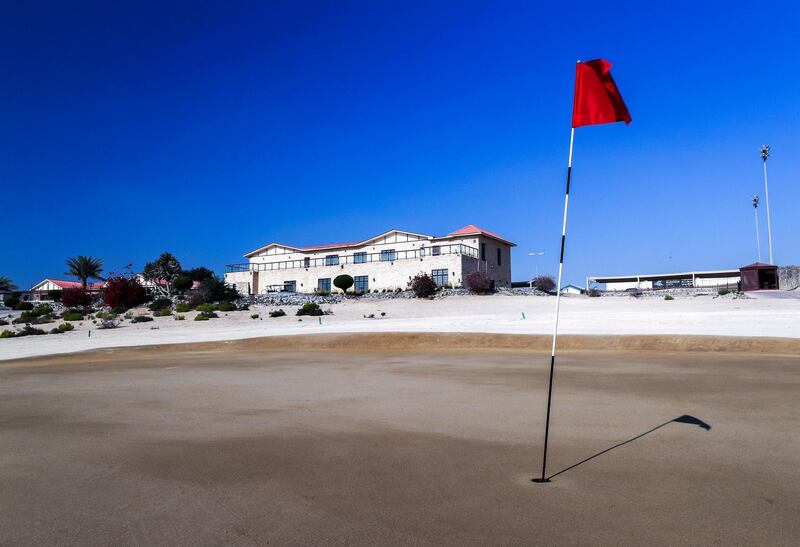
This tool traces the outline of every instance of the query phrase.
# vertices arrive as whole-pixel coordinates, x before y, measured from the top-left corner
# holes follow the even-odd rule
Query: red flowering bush
[[[106,306],[113,308],[122,308],[129,309],[141,305],[147,301],[147,293],[145,289],[136,277],[127,277],[120,275],[108,279],[104,290],[103,299]]]
[[[420,273],[413,278],[409,283],[409,287],[418,298],[426,298],[431,296],[436,292],[437,288],[435,281],[426,273]]]
[[[481,294],[488,293],[493,291],[493,283],[491,278],[488,273],[480,271],[474,271],[464,277],[464,286],[472,292]]]
[[[77,288],[67,288],[62,291],[61,301],[67,308],[80,308],[92,305],[93,298],[91,294],[85,289],[79,287]]]

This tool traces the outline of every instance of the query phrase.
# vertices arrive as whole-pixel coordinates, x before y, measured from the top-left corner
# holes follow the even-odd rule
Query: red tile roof
[[[76,288],[81,288],[83,283],[76,281],[60,280],[56,279],[48,278],[52,283],[59,287],[63,289]],[[104,282],[87,282],[87,288],[91,290],[95,289],[99,289],[104,286]]]
[[[473,235],[484,235],[506,243],[513,246],[515,244],[495,233],[472,224],[471,224],[449,233],[448,236]]]

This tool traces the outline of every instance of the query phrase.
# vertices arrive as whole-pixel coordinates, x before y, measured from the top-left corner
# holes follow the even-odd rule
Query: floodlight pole
[[[570,134],[569,157],[568,162],[564,208],[562,227],[562,234],[558,275],[558,280],[556,288],[556,309],[554,327],[551,351],[551,357],[548,388],[547,406],[544,443],[541,478],[533,480],[536,482],[549,482],[546,473],[547,454],[549,435],[549,427],[551,407],[555,357],[557,344],[558,326],[563,268],[567,219],[568,207],[574,140],[574,126]]]
[[[537,257],[545,254],[545,252],[529,252],[528,255],[529,256]],[[536,258],[535,261],[535,273],[536,271],[535,277],[537,278],[539,277],[538,262],[538,258]],[[532,279],[530,283],[532,289]]]
[[[770,149],[769,145],[762,145],[761,150],[761,155],[763,163],[765,186],[765,192],[766,206],[768,230],[769,260],[769,264],[774,264],[773,253],[773,248],[771,234],[771,226],[770,209],[768,188],[767,165],[767,160],[770,153]]]
[[[757,209],[759,201],[758,195],[754,196],[752,201],[754,209],[755,215],[755,224],[757,247],[757,252],[758,262],[761,262],[760,238],[759,231],[759,225],[758,214]]]

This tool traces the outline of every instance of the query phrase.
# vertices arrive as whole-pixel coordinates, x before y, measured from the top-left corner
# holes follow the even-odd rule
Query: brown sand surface
[[[549,353],[541,340],[484,336],[480,345],[458,335],[382,335],[376,337],[306,337],[100,351],[0,363],[0,545],[397,544],[798,544],[800,529],[800,359],[788,349],[776,355],[740,340],[737,351],[717,351],[718,341],[678,340],[647,341],[568,341],[557,366],[549,474],[561,472],[548,484],[531,484],[540,467]],[[686,415],[702,420],[710,429],[673,419]]]

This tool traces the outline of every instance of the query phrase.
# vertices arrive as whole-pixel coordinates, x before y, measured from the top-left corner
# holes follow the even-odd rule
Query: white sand
[[[176,321],[173,317],[155,318],[154,322],[135,324],[126,321],[116,330],[99,330],[89,321],[75,324],[77,330],[60,335],[32,336],[0,340],[0,360],[73,352],[101,348],[241,339],[257,337],[319,333],[370,332],[475,332],[521,334],[547,334],[552,332],[555,298],[495,295],[454,297],[434,300],[399,299],[393,300],[359,299],[328,306],[335,314],[321,317],[304,317],[302,322],[294,314],[297,308],[283,307],[289,316],[269,319],[267,312],[275,307],[253,306],[250,311],[234,312],[206,322],[193,322],[194,312],[186,313],[186,321]],[[563,297],[559,332],[565,334],[622,335],[702,335],[800,338],[800,298],[770,298],[736,299],[708,296],[675,298],[672,302],[657,298],[608,297],[604,298]],[[258,312],[262,318],[254,320],[249,317]],[[377,319],[364,319],[368,314],[375,314]],[[42,326],[49,330],[54,324]]]

